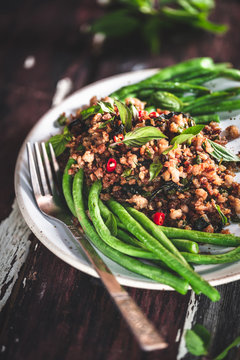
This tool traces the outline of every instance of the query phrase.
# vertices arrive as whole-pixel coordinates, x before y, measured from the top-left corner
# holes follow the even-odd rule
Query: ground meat
[[[226,144],[226,138],[220,136],[221,129],[217,123],[209,123],[199,134],[192,138],[191,143],[186,142],[173,148],[169,148],[172,139],[194,123],[186,114],[158,110],[150,115],[144,108],[144,103],[137,99],[131,98],[126,99],[127,104],[133,104],[137,110],[136,115],[132,121],[132,130],[147,126],[157,127],[168,137],[149,141],[140,145],[128,146],[123,143],[116,145],[116,140],[121,141],[126,134],[117,108],[110,97],[102,100],[108,102],[114,107],[115,114],[107,112],[94,114],[84,121],[84,125],[78,124],[68,128],[72,135],[71,139],[66,145],[68,153],[65,163],[70,155],[76,162],[70,169],[68,173],[74,176],[79,168],[83,168],[87,186],[91,186],[94,181],[101,178],[103,190],[100,197],[105,201],[111,197],[122,203],[126,202],[145,213],[150,219],[157,210],[166,214],[165,225],[191,229],[197,227],[196,220],[201,217],[207,218],[209,223],[205,231],[220,231],[222,224],[216,210],[216,205],[221,206],[221,210],[229,220],[240,213],[240,185],[234,181],[236,165],[228,163],[219,164],[211,154],[213,150],[207,138],[222,144]],[[239,131],[234,125],[227,128],[228,138],[235,138],[240,135]],[[116,167],[113,172],[108,172],[106,164],[110,158],[116,159]],[[96,105],[98,101],[96,97],[91,99],[91,105]],[[78,119],[72,115],[72,121]]]
[[[199,188],[195,190],[195,192],[197,196],[198,197],[204,199],[202,200],[206,200],[206,199],[208,195],[208,194],[204,189],[200,188]]]
[[[237,126],[233,125],[230,126],[226,128],[227,139],[231,140],[234,139],[238,138],[240,136],[240,132]]]
[[[144,197],[140,195],[133,195],[132,198],[131,198],[127,200],[130,204],[131,203],[135,204],[134,207],[139,210],[147,207],[148,203],[148,200]]]
[[[90,151],[86,151],[82,157],[82,159],[83,161],[88,163],[92,163],[94,159],[94,154]]]
[[[173,210],[175,209],[170,209],[170,218],[174,220],[179,219],[181,218],[183,214],[181,209]]]

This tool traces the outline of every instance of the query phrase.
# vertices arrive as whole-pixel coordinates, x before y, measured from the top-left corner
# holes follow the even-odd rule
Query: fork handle
[[[146,351],[160,350],[166,348],[168,345],[156,330],[151,322],[146,317],[141,310],[123,287],[118,282],[115,277],[87,239],[74,226],[70,225],[68,227],[80,244],[86,256],[93,266],[110,295],[132,332],[142,349]]]

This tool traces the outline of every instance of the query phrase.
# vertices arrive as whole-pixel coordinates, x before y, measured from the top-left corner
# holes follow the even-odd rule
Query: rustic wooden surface
[[[218,287],[222,295],[219,303],[212,303],[203,296],[190,299],[191,294],[181,296],[174,292],[153,291],[128,288],[128,291],[159,330],[165,335],[169,345],[168,350],[143,353],[138,347],[99,281],[74,269],[60,260],[46,249],[32,234],[29,238],[31,243],[28,255],[20,271],[7,300],[0,314],[0,358],[12,360],[68,359],[95,360],[145,359],[149,360],[162,359],[170,360],[180,358],[179,347],[182,331],[196,322],[203,324],[211,331],[213,338],[211,349],[212,355],[216,355],[240,333],[240,281]],[[237,0],[217,1],[218,5],[213,17],[216,21],[228,23],[230,27],[229,33],[221,37],[216,37],[210,34],[186,32],[182,40],[177,31],[172,42],[164,41],[160,55],[152,56],[143,49],[139,41],[128,44],[116,42],[113,48],[110,44],[104,52],[94,52],[90,47],[90,40],[82,35],[79,30],[86,22],[101,14],[102,10],[97,7],[94,1],[55,0],[43,1],[24,0],[7,2],[0,5],[0,65],[1,69],[0,86],[1,142],[0,161],[2,165],[0,195],[0,219],[4,220],[9,216],[15,196],[13,182],[15,164],[18,152],[23,141],[30,129],[51,106],[57,83],[60,79],[69,77],[73,83],[72,92],[93,81],[118,73],[141,68],[168,65],[190,57],[201,56],[211,56],[217,61],[229,61],[240,69],[240,39],[239,34],[240,4]],[[3,283],[0,291],[0,300],[4,298],[11,281]],[[229,354],[228,359],[240,359],[239,349],[234,349]],[[35,60],[34,66],[27,68],[25,61],[31,55]],[[5,259],[2,255],[0,263],[4,264]],[[194,358],[186,355],[184,359]]]

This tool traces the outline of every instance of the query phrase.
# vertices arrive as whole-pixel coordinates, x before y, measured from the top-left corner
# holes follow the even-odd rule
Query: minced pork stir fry
[[[66,156],[77,160],[70,169],[68,173],[74,175],[79,168],[83,168],[88,187],[99,178],[102,182],[101,200],[107,200],[113,197],[119,202],[128,204],[143,212],[158,224],[186,229],[194,229],[209,232],[228,232],[222,228],[230,219],[235,220],[240,213],[240,185],[234,181],[237,162],[224,162],[220,153],[229,139],[239,137],[239,130],[234,126],[230,126],[227,130],[227,138],[220,135],[221,131],[218,123],[212,122],[208,125],[196,125],[191,117],[184,113],[156,110],[151,112],[144,110],[145,103],[136,98],[125,98],[125,104],[114,101],[108,97],[99,102],[95,97],[90,100],[90,107],[68,118],[62,115],[65,120],[69,141],[64,145],[69,149],[69,153],[61,157],[64,166],[66,162]],[[162,136],[146,142],[143,137],[149,134],[137,130],[143,127],[146,131],[161,130]]]

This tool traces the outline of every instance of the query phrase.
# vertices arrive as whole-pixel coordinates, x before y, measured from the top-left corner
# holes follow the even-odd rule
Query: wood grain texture
[[[1,69],[0,84],[0,116],[3,136],[0,143],[0,159],[5,171],[1,174],[0,201],[0,219],[4,219],[9,215],[14,198],[13,177],[15,163],[18,152],[25,137],[31,128],[44,113],[50,108],[57,81],[68,76],[73,82],[73,92],[88,83],[118,73],[149,67],[162,67],[195,56],[211,56],[217,61],[229,61],[240,69],[240,53],[239,20],[240,4],[237,0],[217,1],[217,8],[213,15],[215,21],[228,23],[231,27],[230,31],[222,37],[216,37],[210,34],[185,32],[183,39],[176,30],[172,43],[165,41],[159,56],[151,56],[147,51],[143,51],[140,41],[125,43],[119,41],[113,46],[108,44],[104,51],[93,52],[88,39],[80,33],[79,28],[102,13],[93,0],[89,1],[61,0],[41,1],[25,0],[20,3],[16,1],[1,4],[0,19],[0,65]],[[0,314],[0,358],[10,360],[39,360],[45,358],[49,360],[91,360],[96,359],[117,360],[124,359],[155,360],[159,359],[174,360],[177,356],[180,332],[183,328],[186,314],[191,308],[188,304],[190,294],[184,297],[174,292],[163,292],[128,288],[129,292],[146,314],[165,335],[170,345],[166,351],[148,354],[141,352],[99,281],[74,269],[57,258],[41,245],[33,235],[29,254],[16,282],[9,300]],[[220,302],[212,303],[203,296],[198,297],[199,304],[193,321],[203,324],[214,334],[210,352],[215,355],[240,334],[239,307],[240,281],[219,287],[222,296]],[[35,57],[35,64],[31,69],[24,68],[24,61],[30,55]],[[239,350],[233,349],[228,356],[229,360],[240,359]],[[186,359],[193,359],[187,354]]]

